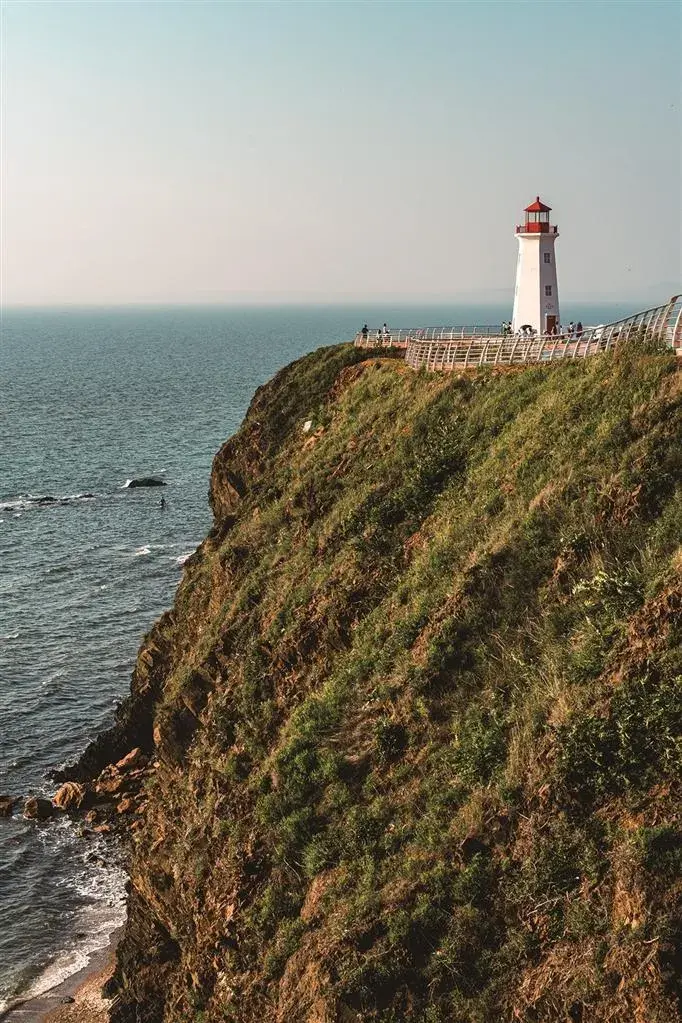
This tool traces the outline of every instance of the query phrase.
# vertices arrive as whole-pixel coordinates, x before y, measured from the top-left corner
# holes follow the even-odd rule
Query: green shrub
[[[574,799],[591,801],[631,789],[642,792],[658,773],[677,773],[682,765],[682,676],[662,679],[651,673],[628,680],[613,694],[606,714],[586,715],[560,729],[557,764],[559,781],[565,793]]]

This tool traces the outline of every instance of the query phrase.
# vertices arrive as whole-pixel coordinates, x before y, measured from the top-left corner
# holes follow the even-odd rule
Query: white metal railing
[[[361,331],[355,335],[354,344],[358,346],[368,347],[405,345],[409,340],[449,340],[471,336],[498,336],[500,332],[500,325],[490,326],[473,325],[465,326],[418,328],[400,328],[395,330],[389,329],[388,333],[384,333],[382,329],[370,329],[365,337]]]
[[[484,326],[468,327],[404,328],[384,334],[380,331],[368,331],[367,337],[361,332],[355,337],[354,344],[364,347],[404,348],[406,364],[416,369],[444,370],[485,365],[531,363],[581,358],[607,351],[629,338],[657,338],[673,349],[682,349],[682,296],[673,296],[668,303],[635,314],[609,324],[585,327],[579,334],[541,335],[502,334],[499,327]]]

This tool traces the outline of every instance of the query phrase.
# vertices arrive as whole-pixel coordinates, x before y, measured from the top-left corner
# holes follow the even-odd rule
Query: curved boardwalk
[[[377,332],[370,332],[366,340],[358,333],[353,342],[358,347],[404,349],[406,363],[413,368],[444,371],[470,368],[483,365],[505,365],[542,363],[555,360],[583,358],[612,350],[621,342],[630,338],[645,340],[656,338],[682,355],[682,296],[675,295],[664,305],[645,310],[613,323],[585,328],[579,337],[502,335],[497,327],[463,327],[416,329],[402,329],[391,332],[386,339]]]

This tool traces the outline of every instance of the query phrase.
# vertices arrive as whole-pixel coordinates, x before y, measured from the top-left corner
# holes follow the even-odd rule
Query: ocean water
[[[238,428],[254,390],[286,363],[317,347],[350,338],[366,320],[371,326],[387,321],[391,327],[500,322],[509,315],[508,307],[460,306],[380,308],[338,308],[46,310],[4,311],[0,330],[0,793],[16,796],[53,791],[45,772],[75,758],[96,733],[111,723],[116,702],[125,695],[141,636],[172,601],[186,559],[210,526],[207,492],[211,460],[222,442]],[[67,819],[37,825],[16,814],[0,822],[0,1010],[17,995],[40,993],[85,964],[89,951],[102,946],[123,915],[123,874],[105,841],[83,838]],[[635,309],[564,310],[564,317],[602,323]],[[167,488],[125,489],[128,479],[143,475],[160,475]]]

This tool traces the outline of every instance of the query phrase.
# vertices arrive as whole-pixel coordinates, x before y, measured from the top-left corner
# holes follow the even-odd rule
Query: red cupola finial
[[[538,194],[535,201],[525,208],[524,212],[529,213],[541,213],[539,212],[548,213],[551,211],[551,207],[546,205],[541,202],[539,195]]]

